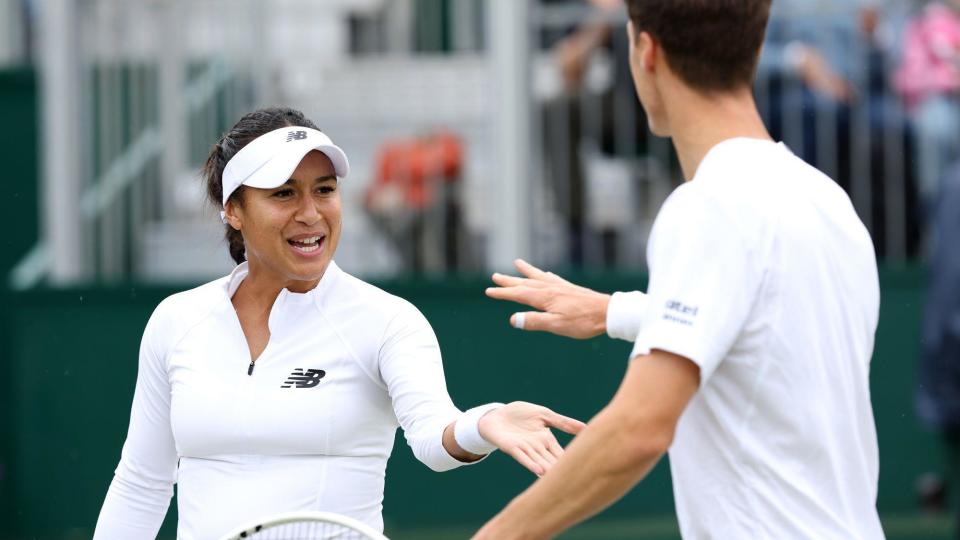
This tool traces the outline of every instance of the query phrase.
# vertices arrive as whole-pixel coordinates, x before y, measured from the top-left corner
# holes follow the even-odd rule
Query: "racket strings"
[[[369,536],[344,525],[333,523],[312,521],[314,522],[293,522],[270,526],[242,537],[252,540],[368,540]]]

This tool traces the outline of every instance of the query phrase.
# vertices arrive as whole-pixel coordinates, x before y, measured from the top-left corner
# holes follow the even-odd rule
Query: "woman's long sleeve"
[[[138,374],[127,437],[124,444],[120,461],[102,507],[94,536],[94,540],[121,540],[155,538],[165,516],[172,496],[177,467],[177,456],[170,421],[170,388],[165,361],[165,356],[157,345],[161,340],[158,318],[156,312],[147,325],[140,347]]]

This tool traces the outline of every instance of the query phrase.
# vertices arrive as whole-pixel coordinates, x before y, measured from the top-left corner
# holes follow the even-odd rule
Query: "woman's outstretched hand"
[[[562,455],[564,451],[549,428],[555,428],[574,435],[580,432],[586,425],[581,421],[561,415],[545,407],[525,402],[517,401],[495,409],[485,414],[479,421],[478,429],[481,436],[515,459],[522,465],[538,476],[545,474]]]

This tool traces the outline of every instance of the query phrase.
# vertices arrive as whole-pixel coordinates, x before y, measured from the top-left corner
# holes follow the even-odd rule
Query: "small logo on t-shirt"
[[[664,314],[662,319],[690,326],[694,325],[692,320],[696,317],[698,311],[698,307],[686,305],[679,301],[673,300],[668,300],[665,306],[667,313]]]
[[[281,386],[281,388],[311,388],[317,386],[325,375],[325,371],[318,369],[310,369],[296,368]]]

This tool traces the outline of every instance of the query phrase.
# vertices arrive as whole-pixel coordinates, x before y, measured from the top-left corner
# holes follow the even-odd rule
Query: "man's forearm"
[[[653,467],[666,450],[670,437],[657,436],[643,437],[643,426],[635,423],[633,416],[621,411],[619,404],[615,401],[594,418],[587,427],[568,447],[564,456],[551,471],[514,500],[476,535],[477,539],[531,539],[550,538],[573,525],[599,512],[617,500],[644,477]]]
[[[699,383],[699,367],[688,359],[663,351],[655,350],[631,361],[618,392],[608,406],[595,417],[567,448],[565,453],[549,472],[515,500],[480,531],[475,538],[486,540],[508,540],[549,538],[604,509],[624,494],[647,474],[670,446],[680,417],[697,390]]]

